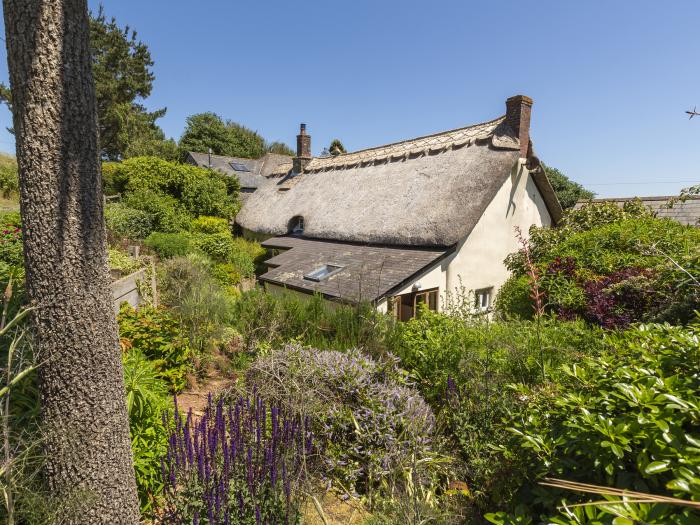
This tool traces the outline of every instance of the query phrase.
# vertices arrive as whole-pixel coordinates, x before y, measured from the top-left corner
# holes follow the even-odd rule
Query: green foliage
[[[196,233],[212,234],[219,233],[230,233],[231,229],[229,222],[225,219],[217,217],[201,216],[193,221],[191,230]]]
[[[266,147],[267,152],[277,154],[286,155],[292,157],[296,155],[295,151],[290,148],[287,144],[281,142],[275,141],[274,142],[267,144]]]
[[[19,184],[17,163],[14,156],[0,153],[0,194],[6,199],[17,197],[19,193]]]
[[[331,155],[337,155],[341,154],[346,153],[346,149],[342,143],[339,139],[333,139],[328,148],[328,152],[329,151]]]
[[[211,170],[200,168],[195,166],[170,162],[153,157],[140,157],[127,160],[117,165],[111,176],[111,184],[113,189],[124,194],[124,203],[133,208],[145,211],[153,216],[156,231],[173,232],[189,229],[193,218],[201,215],[219,217],[229,219],[235,214],[237,207],[237,186],[228,182],[229,178]]]
[[[125,302],[121,307],[118,317],[120,339],[123,350],[128,354],[135,351],[140,352],[150,360],[157,372],[158,377],[164,380],[172,391],[177,392],[185,386],[187,373],[190,367],[191,353],[187,337],[176,318],[171,315],[167,310],[150,306],[143,306],[136,310]]]
[[[124,204],[120,203],[108,204],[105,208],[105,219],[107,228],[111,234],[121,238],[126,238],[135,240],[147,238],[154,228],[154,220],[153,215],[145,211],[128,207]]]
[[[108,248],[108,261],[110,270],[119,270],[123,275],[127,275],[143,267],[143,263],[122,250],[114,248]]]
[[[151,152],[168,149],[162,130],[154,122],[165,114],[165,108],[150,112],[137,100],[146,98],[150,95],[155,77],[152,72],[153,62],[147,45],[137,39],[135,31],[130,30],[128,26],[121,29],[114,18],[107,19],[101,7],[97,14],[90,17],[90,40],[98,113],[98,123],[101,149],[103,157],[115,160],[144,152],[144,148]]]
[[[666,219],[655,219],[639,202],[630,202],[621,208],[613,204],[591,205],[567,214],[561,227],[555,229],[531,228],[528,244],[531,256],[538,270],[548,309],[564,318],[580,317],[606,327],[624,326],[636,321],[670,320],[684,322],[691,318],[694,310],[700,306],[700,290],[697,282],[692,279],[693,273],[699,269],[700,230]],[[531,310],[523,251],[509,255],[505,264],[514,274],[500,291],[496,306],[502,314],[530,316]]]
[[[159,282],[162,302],[171,308],[182,327],[188,335],[190,343],[200,357],[213,346],[223,343],[227,333],[226,327],[231,321],[233,309],[233,297],[226,287],[222,286],[212,275],[211,262],[206,258],[197,254],[191,254],[186,257],[177,257],[164,262],[159,269]]]
[[[186,121],[186,127],[179,143],[180,149],[184,151],[205,152],[211,149],[213,154],[235,157],[252,158],[259,158],[265,153],[266,147],[264,139],[254,131],[232,121],[225,121],[218,115],[211,112],[190,115]]]
[[[538,327],[536,322],[514,320],[506,322],[472,321],[424,310],[416,319],[397,325],[390,339],[389,350],[401,358],[402,366],[410,371],[424,397],[430,402],[449,431],[464,463],[464,478],[472,489],[473,501],[482,508],[492,501],[506,499],[514,489],[512,472],[508,461],[494,447],[504,443],[508,437],[503,421],[507,420],[509,412],[522,403],[517,395],[506,388],[509,383],[541,384],[540,343],[548,377],[556,377],[560,364],[578,361],[583,356],[594,355],[601,350],[601,332],[578,322],[560,322],[544,317]]]
[[[507,446],[515,455],[525,453],[522,472],[526,479],[517,501],[525,504],[536,522],[553,523],[547,516],[557,515],[556,508],[564,500],[570,504],[582,500],[582,496],[534,486],[530,482],[546,476],[693,500],[700,499],[700,346],[700,324],[696,321],[686,328],[666,325],[646,325],[608,338],[608,351],[602,356],[562,368],[565,374],[560,383],[547,388],[519,387],[517,392],[528,401],[522,416],[514,418],[513,441]],[[662,505],[646,505],[627,510],[642,513],[631,521],[619,521],[609,507],[600,507],[598,520],[589,523],[694,523],[685,508]],[[555,523],[579,523],[565,520]]]
[[[145,241],[145,245],[154,250],[161,259],[165,259],[178,256],[183,256],[191,251],[192,243],[190,235],[182,233],[168,233],[154,232],[147,237]]]
[[[271,294],[262,289],[257,288],[242,294],[240,299],[236,302],[233,314],[234,327],[242,334],[245,348],[249,352],[259,347],[278,346],[292,340],[314,347],[343,350],[353,347],[361,348],[374,356],[384,351],[384,335],[391,321],[380,313],[370,304],[362,304],[354,306],[339,304],[329,305],[327,301],[320,296],[303,296],[293,292],[277,294]]]
[[[230,260],[233,254],[233,238],[229,232],[220,232],[222,233],[202,234],[196,234],[193,238],[196,248],[215,261],[222,262]]]
[[[141,511],[145,515],[151,515],[156,497],[162,492],[163,484],[160,462],[167,452],[168,432],[163,423],[163,413],[169,412],[168,393],[168,384],[162,378],[154,363],[146,358],[140,351],[131,349],[123,359],[126,400],[129,415],[132,450]]]
[[[574,207],[577,202],[581,200],[588,200],[595,197],[594,193],[586,189],[578,183],[572,181],[558,169],[551,167],[545,165],[545,172],[552,186],[563,209],[566,210]]]

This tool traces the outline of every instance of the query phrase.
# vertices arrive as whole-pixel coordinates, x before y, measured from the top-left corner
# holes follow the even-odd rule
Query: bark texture
[[[139,516],[116,322],[113,314],[106,251],[94,86],[89,49],[88,14],[86,0],[3,0],[7,45],[20,180],[20,207],[22,212],[27,293],[38,309],[34,318],[36,345],[41,362],[40,381],[42,414],[46,436],[45,478],[53,495],[68,500],[78,497],[87,504],[64,522],[75,524],[138,524]]]

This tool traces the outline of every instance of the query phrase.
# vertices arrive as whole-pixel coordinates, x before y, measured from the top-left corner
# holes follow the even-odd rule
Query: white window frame
[[[474,291],[475,297],[475,306],[478,311],[484,312],[490,309],[492,305],[493,287],[486,287]]]

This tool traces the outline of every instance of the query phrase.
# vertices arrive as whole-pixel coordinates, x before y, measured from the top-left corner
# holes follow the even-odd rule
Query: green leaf
[[[647,474],[651,475],[660,473],[669,470],[669,461],[655,461],[648,464],[644,471]]]

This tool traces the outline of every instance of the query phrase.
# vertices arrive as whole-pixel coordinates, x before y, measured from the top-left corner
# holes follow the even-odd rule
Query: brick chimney
[[[293,169],[295,173],[299,173],[303,172],[305,167],[312,159],[311,150],[311,136],[306,133],[306,124],[302,123],[300,126],[300,132],[297,136],[297,154],[293,161]]]
[[[531,111],[533,100],[525,95],[517,95],[507,99],[506,104],[506,122],[512,128],[519,140],[520,144],[520,158],[527,158],[528,152]]]

